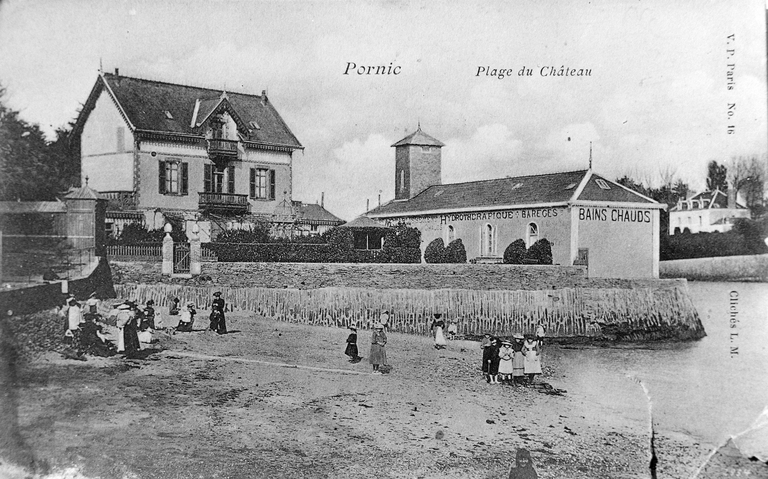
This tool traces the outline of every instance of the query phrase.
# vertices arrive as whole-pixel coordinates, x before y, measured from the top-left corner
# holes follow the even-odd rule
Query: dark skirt
[[[483,355],[482,372],[484,373],[488,373],[489,368],[489,364],[491,360],[493,351],[493,348],[489,347],[485,347],[484,349],[483,347]]]
[[[356,343],[348,343],[345,350],[344,354],[352,358],[354,358],[358,357],[358,352],[359,354],[358,348]]]
[[[225,316],[223,312],[221,312],[217,327],[216,332],[220,334],[226,334],[227,332]]]
[[[125,325],[124,330],[125,354],[128,355],[136,352],[140,350],[140,345],[137,328],[133,319]]]
[[[491,358],[489,365],[488,374],[493,375],[497,375],[499,367],[500,359],[497,354],[495,356]]]
[[[384,347],[378,344],[372,344],[371,347],[369,360],[370,364],[375,365],[387,365],[387,360],[386,355]]]
[[[181,332],[191,332],[193,327],[193,321],[185,323],[180,321],[176,328],[176,331]]]

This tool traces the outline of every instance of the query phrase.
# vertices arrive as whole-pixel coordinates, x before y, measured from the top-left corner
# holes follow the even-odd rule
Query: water
[[[647,402],[641,386],[629,377],[636,377],[646,385],[653,400],[654,419],[657,429],[686,433],[707,444],[715,445],[747,429],[768,404],[768,284],[750,283],[716,283],[690,282],[689,290],[707,334],[706,338],[693,343],[661,345],[648,349],[608,349],[564,350],[564,373],[569,379],[569,394],[598,404],[633,421],[648,422]],[[736,320],[736,328],[731,328],[729,310],[735,294]],[[735,346],[737,353],[731,354]]]

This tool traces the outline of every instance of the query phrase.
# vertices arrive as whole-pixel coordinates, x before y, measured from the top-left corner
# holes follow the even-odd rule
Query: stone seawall
[[[338,327],[353,325],[368,329],[383,309],[391,311],[390,330],[404,333],[429,334],[429,326],[433,313],[442,312],[448,320],[457,320],[460,335],[480,335],[487,331],[506,336],[516,333],[532,333],[538,323],[543,324],[552,338],[586,338],[626,341],[674,339],[679,340],[698,339],[705,335],[697,313],[690,300],[685,281],[672,281],[658,287],[616,288],[566,288],[547,290],[528,290],[390,289],[335,287],[311,289],[179,285],[175,284],[124,284],[116,286],[118,296],[144,302],[153,299],[164,314],[173,297],[179,297],[182,303],[193,302],[199,309],[209,309],[213,291],[220,290],[228,304],[234,310],[251,311],[267,318],[291,322]],[[200,321],[206,322],[205,314]]]

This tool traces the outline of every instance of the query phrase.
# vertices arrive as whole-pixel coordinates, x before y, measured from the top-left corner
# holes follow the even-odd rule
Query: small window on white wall
[[[527,228],[526,241],[526,245],[529,249],[539,238],[539,231],[538,226],[534,223],[530,223]]]
[[[487,224],[482,227],[481,234],[481,256],[490,256],[494,255],[496,250],[495,245],[496,241],[495,236],[495,229],[491,224]]]
[[[449,243],[455,240],[455,230],[453,226],[449,225],[447,229],[447,243]]]

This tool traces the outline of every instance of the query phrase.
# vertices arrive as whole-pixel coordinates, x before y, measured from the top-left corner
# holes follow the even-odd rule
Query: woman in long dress
[[[373,374],[380,374],[380,366],[388,364],[387,363],[386,353],[384,348],[386,344],[387,340],[383,325],[380,323],[375,323],[371,339],[371,346],[369,358],[369,361],[373,368]]]
[[[522,351],[525,356],[524,364],[525,372],[529,384],[533,383],[535,375],[542,373],[541,365],[539,355],[539,346],[537,341],[535,341],[533,337],[529,335],[526,338]]]
[[[130,302],[129,318],[125,325],[123,330],[125,345],[125,355],[128,357],[141,350],[141,345],[138,336],[138,327],[139,315],[137,306],[134,302]]]
[[[434,313],[434,320],[431,328],[434,332],[434,347],[437,349],[444,349],[447,343],[443,333],[443,329],[445,325],[444,321],[441,318],[441,313]]]
[[[490,384],[499,384],[498,377],[500,359],[499,354],[501,344],[499,338],[493,337],[491,340],[491,347],[490,358],[488,374],[490,379]]]

